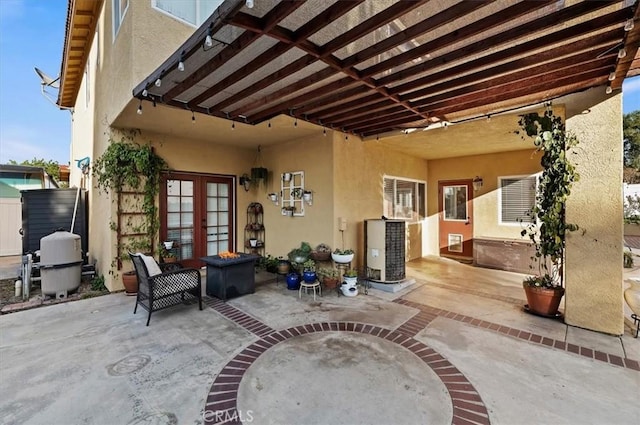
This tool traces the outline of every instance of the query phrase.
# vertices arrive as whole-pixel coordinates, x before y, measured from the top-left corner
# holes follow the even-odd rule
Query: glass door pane
[[[194,182],[190,180],[179,180],[174,179],[166,181],[167,204],[166,211],[166,228],[167,240],[174,241],[174,248],[179,259],[188,258],[193,258],[194,230]]]
[[[225,183],[211,182],[206,182],[206,256],[215,255],[220,252],[230,250],[230,227],[229,218],[231,213],[230,206],[230,197],[229,184]]]
[[[467,186],[463,185],[457,186],[445,186],[443,191],[444,219],[454,221],[462,220],[466,221],[468,216],[467,213]]]

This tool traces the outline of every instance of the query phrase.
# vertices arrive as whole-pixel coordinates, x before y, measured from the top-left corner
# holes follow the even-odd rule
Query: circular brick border
[[[298,326],[270,333],[248,346],[225,365],[215,378],[205,404],[204,417],[206,424],[241,423],[242,417],[237,410],[237,397],[240,383],[247,369],[266,351],[277,344],[297,336],[319,332],[338,331],[360,333],[379,337],[401,346],[410,351],[432,369],[448,390],[453,408],[452,425],[463,425],[473,423],[489,425],[490,421],[488,413],[480,396],[473,386],[462,373],[440,354],[423,343],[398,331],[393,331],[372,325],[350,322],[322,322]]]

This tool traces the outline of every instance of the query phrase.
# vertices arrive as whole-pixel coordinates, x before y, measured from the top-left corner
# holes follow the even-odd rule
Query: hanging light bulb
[[[623,48],[621,48],[618,52],[618,58],[624,58],[626,55],[626,50]]]
[[[192,112],[192,124],[195,124],[196,120],[195,115],[193,110]]]
[[[607,85],[606,90],[605,89],[606,94],[611,94],[612,92],[612,87],[609,85]]]
[[[246,6],[250,9],[254,7],[254,0],[246,0]]]
[[[180,72],[181,70],[181,72],[185,70],[184,62],[181,59],[178,64],[178,67],[177,67]]]
[[[634,27],[634,23],[633,19],[628,19],[625,24],[624,29],[626,31],[631,31]]]
[[[210,48],[213,46],[213,42],[212,38],[210,34],[207,34],[206,39],[205,37],[204,45],[206,48]]]
[[[155,80],[155,85],[156,87],[160,87],[161,85],[161,79],[159,78],[157,78],[156,82]]]
[[[143,89],[142,94],[143,97],[147,97],[148,93],[147,89],[145,89],[147,88]]]
[[[608,79],[610,81],[611,81],[615,80],[616,76],[616,75],[615,71],[613,71],[609,74]]]
[[[323,136],[325,136],[326,138],[327,133],[326,132],[326,128],[323,128]]]
[[[231,129],[234,130],[235,130],[235,122],[233,122],[232,125]]]
[[[268,121],[268,128],[271,129],[271,123],[272,122]]]
[[[142,110],[142,100],[140,100],[139,107],[137,109],[137,113],[138,115],[142,115],[143,111]]]
[[[298,123],[297,125],[297,116],[294,121],[294,127],[297,127]]]

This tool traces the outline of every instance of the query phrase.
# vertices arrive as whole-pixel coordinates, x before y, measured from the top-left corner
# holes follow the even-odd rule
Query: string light
[[[156,87],[160,87],[161,85],[161,79],[159,78],[157,78],[156,82],[155,80],[155,85]]]
[[[631,31],[634,27],[634,23],[633,19],[628,19],[625,24],[624,29],[626,32]]]
[[[624,58],[626,55],[626,50],[623,48],[621,48],[618,52],[618,58]]]
[[[326,138],[327,133],[326,132],[326,128],[323,127],[323,136],[325,136]]]
[[[212,24],[210,24],[208,30],[207,35],[205,39],[203,48],[206,50],[212,47],[213,45],[213,40],[211,34],[212,28]]]
[[[177,69],[182,72],[185,70],[184,61],[183,63],[182,57],[178,64]]]
[[[250,9],[254,7],[254,0],[246,0],[245,5],[246,3],[246,6]]]
[[[195,115],[193,110],[192,112],[192,124],[195,124],[196,120]]]
[[[234,130],[235,130],[235,122],[233,122],[232,125],[231,129]]]
[[[142,110],[142,99],[140,99],[139,107],[137,109],[137,113],[138,115],[142,115],[143,111]]]
[[[606,90],[605,89],[606,94],[611,94],[612,92],[612,87],[609,85],[607,85]]]
[[[147,97],[148,93],[147,89],[145,89],[147,88],[143,89],[142,94],[143,97]]]
[[[491,122],[491,116],[492,115],[488,114],[486,120],[487,122]]]
[[[608,79],[609,81],[613,81],[616,77],[616,75],[615,71],[613,71],[609,74]]]
[[[272,122],[268,121],[268,128],[271,129],[272,125],[271,127],[271,123]]]
[[[298,123],[297,122],[297,116],[294,121],[294,127],[297,127]]]

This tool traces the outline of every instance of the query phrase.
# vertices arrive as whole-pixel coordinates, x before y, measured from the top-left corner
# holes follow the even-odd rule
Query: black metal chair
[[[138,290],[134,310],[134,314],[136,314],[138,304],[149,312],[146,325],[148,326],[152,312],[183,303],[185,300],[197,298],[199,303],[199,309],[202,310],[202,299],[201,276],[199,270],[191,268],[183,268],[175,263],[170,263],[170,271],[164,271],[161,273],[150,276],[147,266],[141,254],[135,254],[130,252],[129,254],[134,266],[138,280]]]

